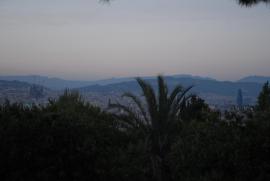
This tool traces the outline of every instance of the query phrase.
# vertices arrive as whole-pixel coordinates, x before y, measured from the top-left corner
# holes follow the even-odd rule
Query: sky
[[[0,0],[0,75],[31,75],[36,74],[69,79],[91,80],[116,77],[153,75],[162,74],[190,74],[210,77],[222,80],[235,80],[248,75],[261,75],[270,76],[270,6],[262,4],[249,8],[239,6],[235,0],[122,0],[114,0],[110,3],[101,3],[97,0]]]

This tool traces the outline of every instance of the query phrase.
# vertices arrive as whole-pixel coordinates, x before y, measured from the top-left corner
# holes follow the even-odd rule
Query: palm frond
[[[178,105],[186,95],[193,87],[194,86],[190,86],[186,88],[181,92],[181,94],[177,96],[176,103],[176,105]]]
[[[110,103],[109,105],[109,109],[116,109],[124,111],[125,114],[126,112],[126,116],[128,116],[130,121],[128,121],[129,124],[135,128],[136,127],[145,127],[144,123],[142,122],[140,118],[135,112],[135,111],[128,107],[119,103]],[[123,113],[120,113],[120,115],[123,115]]]
[[[169,98],[168,105],[169,106],[171,106],[177,96],[183,89],[184,88],[180,85],[179,85],[175,87],[171,93]]]
[[[159,117],[159,121],[161,121],[165,120],[168,112],[168,96],[167,98],[168,94],[168,88],[165,82],[163,77],[162,76],[158,76],[158,85],[159,91],[158,89],[159,95],[158,94],[159,98],[158,109]]]
[[[126,97],[131,99],[137,106],[143,117],[145,122],[149,125],[150,124],[149,120],[147,116],[147,114],[144,108],[141,100],[135,95],[130,92],[127,92],[123,94],[122,97]]]
[[[183,96],[177,105],[173,110],[174,111],[173,114],[175,117],[179,119],[183,110],[184,110],[187,104],[187,103],[193,95],[191,94],[189,95],[187,95]]]
[[[170,110],[170,114],[169,112],[170,118],[170,119],[174,120],[174,118],[176,118],[179,114],[181,112],[181,108],[184,102],[192,96],[186,96],[186,95],[193,87],[194,86],[190,86],[188,87],[182,91],[180,95],[178,95],[176,99],[175,99],[171,105]]]
[[[154,122],[157,120],[158,114],[157,109],[157,105],[156,96],[154,91],[151,85],[140,78],[138,78],[136,79],[143,92],[143,97],[144,95],[147,105],[148,111],[152,121],[153,126],[155,126],[156,123]]]

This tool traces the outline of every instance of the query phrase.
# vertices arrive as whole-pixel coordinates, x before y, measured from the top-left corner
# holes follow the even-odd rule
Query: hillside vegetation
[[[56,100],[50,100],[46,106],[31,105],[26,107],[22,104],[6,102],[0,106],[0,177],[2,181],[9,180],[47,181],[56,180],[60,181],[77,180],[95,180],[99,181],[106,180],[135,180],[172,181],[176,180],[191,181],[209,181],[213,180],[226,181],[243,181],[252,180],[261,181],[270,180],[270,88],[268,83],[265,84],[259,96],[257,105],[248,109],[240,107],[236,111],[226,112],[224,117],[217,111],[211,110],[207,104],[198,96],[191,94],[192,87],[183,88],[180,84],[169,90],[163,77],[159,76],[157,83],[157,92],[153,89],[152,85],[141,79],[136,79],[141,90],[142,96],[138,96],[128,92],[123,95],[123,99],[128,99],[131,103],[127,106],[114,101],[109,102],[108,109],[104,111],[84,101],[78,93],[67,91]]]

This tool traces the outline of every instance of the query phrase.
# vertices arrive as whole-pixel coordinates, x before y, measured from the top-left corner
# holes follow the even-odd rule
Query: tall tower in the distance
[[[236,103],[237,101],[237,106],[240,107],[244,106],[243,105],[243,97],[242,90],[240,89],[238,89],[237,98]]]

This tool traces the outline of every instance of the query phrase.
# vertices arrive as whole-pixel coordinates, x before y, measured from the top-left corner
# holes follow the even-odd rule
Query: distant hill
[[[30,84],[25,82],[15,81],[16,80],[12,81],[0,80],[0,90],[7,89],[19,89],[28,88],[32,85]]]
[[[251,82],[260,83],[262,84],[268,81],[270,81],[270,77],[262,76],[248,76],[246,77],[245,77],[239,80],[238,82]]]
[[[202,80],[210,80],[215,81],[217,80],[209,77],[196,76],[187,74],[178,74],[176,75],[169,76],[167,77],[178,78],[188,78]]]
[[[43,76],[0,76],[0,98],[3,99],[7,97],[11,99],[28,101],[29,97],[29,89],[32,84],[38,84],[43,86],[46,91],[46,98],[51,97],[55,97],[66,88],[77,90],[84,95],[87,101],[93,102],[98,104],[102,103],[107,105],[107,101],[113,97],[118,100],[123,92],[130,91],[139,94],[140,90],[134,78],[129,77],[125,78],[115,78],[96,81],[77,81],[65,80],[57,78],[50,78]],[[253,76],[247,77],[235,82],[229,81],[219,81],[211,78],[188,75],[179,75],[166,76],[165,78],[170,89],[179,84],[183,85],[185,87],[192,85],[195,87],[191,90],[200,96],[212,105],[231,105],[235,104],[238,89],[242,89],[245,104],[254,104],[261,89],[263,84],[269,78],[265,77]],[[156,77],[148,76],[150,77],[141,77],[148,81],[157,89]]]
[[[58,78],[51,78],[44,76],[34,75],[31,75],[27,76],[0,76],[0,80],[2,80],[13,81],[13,80],[25,82],[32,84],[38,84],[49,88],[55,90],[61,90],[67,88],[75,88],[84,86],[91,85],[91,82],[89,81],[78,81],[66,80]]]
[[[105,85],[121,83],[126,82],[133,82],[135,81],[135,77],[126,77],[122,78],[114,78],[101,80],[93,81],[89,84],[92,85]],[[177,74],[175,75],[168,75],[164,77],[171,78],[190,78],[202,80],[216,80],[208,77],[195,76],[187,74]],[[142,78],[146,80],[149,80],[157,78],[154,76],[144,76],[140,78]]]
[[[223,95],[232,96],[236,95],[237,91],[237,90],[241,88],[246,95],[251,96],[257,96],[259,92],[261,89],[261,84],[249,82],[234,82],[226,81],[206,80],[186,77],[174,78],[176,77],[166,77],[166,81],[170,89],[176,85],[180,84],[184,86],[185,87],[192,85],[194,86],[193,91],[198,93],[203,92],[219,94]],[[101,92],[122,91],[120,92],[129,91],[133,91],[135,92],[140,90],[136,82],[134,81],[127,81],[129,82],[125,82],[105,85],[92,85],[84,87],[79,88],[78,90],[85,91],[97,92]],[[157,87],[157,83],[155,78],[150,78],[146,80],[151,83],[154,87]]]
[[[36,75],[29,75],[25,76],[0,76],[0,80],[14,81],[14,80],[18,81],[25,82],[32,84],[38,84],[49,88],[55,90],[62,90],[67,88],[71,89],[92,85],[105,85],[119,83],[125,82],[134,81],[134,77],[115,78],[100,80],[94,81],[66,80],[58,78],[52,78],[44,76]],[[181,78],[179,77],[193,78],[207,80],[215,80],[213,79],[203,77],[188,75],[174,75],[168,77],[172,77]],[[145,79],[152,79],[155,77],[142,77]]]

